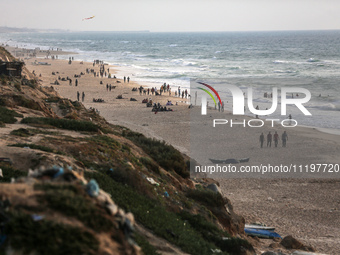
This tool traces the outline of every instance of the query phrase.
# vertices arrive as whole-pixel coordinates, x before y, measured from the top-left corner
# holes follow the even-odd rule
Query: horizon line
[[[70,29],[52,28],[34,28],[20,27],[16,27],[0,26],[0,32],[2,28],[8,29],[33,30],[38,30],[33,32],[48,31],[56,31],[61,32],[59,31],[68,32],[100,32],[123,33],[207,33],[240,32],[297,32],[302,31],[300,32],[309,31],[340,31],[340,28],[336,29],[281,29],[273,30],[275,29],[263,30],[214,30],[206,31],[208,30],[202,31],[178,31],[174,30],[164,31],[154,31],[146,29],[140,30],[74,30]],[[23,32],[25,31],[21,31],[19,32]]]

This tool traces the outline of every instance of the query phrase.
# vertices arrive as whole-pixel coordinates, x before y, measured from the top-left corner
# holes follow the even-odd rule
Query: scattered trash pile
[[[133,238],[135,221],[132,213],[127,213],[116,205],[109,194],[100,189],[95,179],[88,181],[80,174],[72,170],[54,166],[48,169],[30,170],[27,177],[12,179],[12,183],[0,184],[0,254],[14,254],[14,251],[22,251],[28,254],[59,254],[58,250],[64,254],[119,254],[123,250],[127,254],[141,254],[141,250]],[[38,230],[43,228],[48,232],[42,233]],[[48,249],[61,249],[52,251]],[[57,235],[60,230],[61,236]],[[50,245],[51,239],[54,243]]]

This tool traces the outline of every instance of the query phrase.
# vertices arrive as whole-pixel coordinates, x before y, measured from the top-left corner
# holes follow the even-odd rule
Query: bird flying
[[[82,21],[87,20],[93,19],[95,16],[90,16],[92,17],[84,18],[83,17]]]

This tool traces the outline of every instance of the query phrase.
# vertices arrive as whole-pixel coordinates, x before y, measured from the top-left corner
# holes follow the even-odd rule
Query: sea
[[[179,87],[190,90],[190,80],[210,81],[211,85],[218,84],[219,94],[227,100],[226,108],[231,108],[232,97],[229,91],[220,86],[224,82],[238,86],[247,94],[247,88],[253,87],[253,104],[261,109],[270,108],[272,99],[264,97],[264,92],[271,93],[273,87],[301,87],[307,89],[311,94],[311,99],[303,105],[313,116],[305,116],[295,105],[287,106],[287,113],[297,120],[299,125],[318,128],[333,133],[340,133],[340,31],[277,31],[255,32],[124,32],[74,32],[52,33],[0,33],[0,44],[29,48],[33,49],[38,47],[43,50],[58,49],[79,53],[73,56],[75,60],[92,61],[97,59],[116,66],[118,71],[117,76],[129,76],[132,80],[158,87],[164,83],[170,84],[174,91]],[[281,119],[279,109],[270,117]],[[70,57],[59,55],[60,59]],[[245,114],[252,115],[251,111]]]

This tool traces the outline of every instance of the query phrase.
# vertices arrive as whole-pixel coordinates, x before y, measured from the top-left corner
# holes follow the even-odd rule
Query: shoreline
[[[114,65],[109,63],[104,60],[104,63],[112,68],[114,74],[119,73],[126,76],[130,76],[132,79],[134,74],[131,72],[135,71],[132,67],[120,66]],[[333,128],[329,128],[314,126],[303,125],[299,125],[296,127],[315,129],[328,134],[340,135],[340,129]],[[61,55],[61,58],[57,60],[63,60],[68,61],[62,57],[69,56],[78,55],[78,52],[67,51],[59,50],[61,51],[51,50],[49,56]],[[15,50],[26,52],[31,52],[30,55],[35,49],[29,49],[17,47],[9,46],[4,47],[14,55]],[[140,85],[148,87],[156,86],[160,84],[155,81],[141,81],[135,81],[139,87]],[[46,60],[46,54],[47,50],[41,50],[38,54],[36,58],[30,57],[24,60],[34,59],[38,59],[36,60],[42,59]],[[74,62],[86,62],[92,64],[84,59],[78,59]],[[173,88],[177,88],[183,85],[172,85]],[[251,117],[251,115],[246,115],[247,117]],[[190,85],[189,88],[190,91]]]
[[[222,192],[231,200],[236,212],[245,217],[247,222],[259,221],[276,226],[279,233],[284,236],[290,234],[317,248],[319,251],[334,254],[340,252],[340,250],[336,245],[340,240],[340,229],[336,221],[340,218],[339,209],[328,212],[333,208],[337,208],[336,196],[330,196],[338,191],[337,185],[339,181],[335,179],[332,185],[329,180],[313,179],[293,179],[289,180],[273,179],[223,179],[219,180]],[[86,91],[86,96],[84,104],[87,108],[92,107],[98,109],[103,117],[110,123],[124,126],[148,136],[163,140],[188,155],[190,151],[190,110],[180,97],[158,96],[152,96],[153,101],[163,104],[170,98],[174,104],[172,112],[159,112],[155,114],[140,101],[148,96],[131,91],[133,87],[138,87],[142,85],[132,80],[128,83],[123,83],[114,66],[110,67],[110,72],[115,70],[118,79],[98,78],[87,74],[80,78],[78,87],[70,86],[67,82],[63,82],[59,85],[51,85],[58,75],[51,75],[52,71],[58,71],[61,77],[71,76],[76,73],[85,72],[85,68],[93,68],[92,63],[75,61],[70,65],[64,60],[50,60],[45,60],[52,65],[33,66],[28,62],[26,67],[31,71],[35,70],[37,76],[42,73],[41,82],[42,86],[53,86],[61,96],[77,101],[76,91]],[[229,149],[222,151],[224,156],[227,152],[236,157],[247,152],[252,159],[277,163],[279,159],[300,162],[317,162],[322,160],[339,163],[340,136],[324,133],[314,128],[298,127],[289,133],[293,140],[288,141],[288,150],[268,148],[259,149],[258,136],[259,131],[243,130],[236,131],[232,130],[226,134],[230,142]],[[110,92],[104,87],[108,83],[118,86]],[[91,98],[104,98],[104,103],[93,103]],[[124,99],[116,99],[117,94],[122,94]],[[128,101],[131,97],[136,98],[137,101]],[[253,139],[244,139],[248,137]]]

